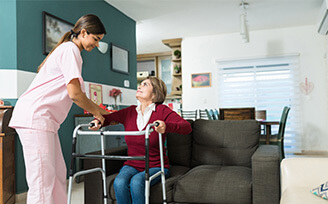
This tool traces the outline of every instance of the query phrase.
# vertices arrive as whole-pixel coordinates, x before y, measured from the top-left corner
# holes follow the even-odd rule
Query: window
[[[284,142],[286,152],[299,152],[301,147],[300,130],[301,123],[300,119],[301,111],[300,100],[299,85],[299,64],[298,66],[299,56],[286,56],[284,57],[278,57],[255,59],[238,60],[228,61],[217,61],[219,72],[219,107],[254,107],[258,110],[266,110],[267,114],[267,120],[272,120],[279,121],[282,113],[283,107],[287,105],[291,107],[289,114],[285,131],[285,138]],[[272,133],[278,132],[278,127],[272,127]]]

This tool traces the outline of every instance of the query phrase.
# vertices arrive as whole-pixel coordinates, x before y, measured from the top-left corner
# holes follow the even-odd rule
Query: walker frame
[[[163,203],[166,204],[165,178],[164,167],[163,149],[162,134],[159,133],[159,141],[160,157],[161,169],[162,170],[151,176],[149,176],[149,137],[150,133],[154,131],[151,127],[158,126],[157,122],[147,125],[146,130],[142,131],[103,131],[101,128],[100,131],[84,131],[80,129],[83,127],[90,127],[90,124],[81,124],[77,126],[74,130],[73,135],[72,147],[71,162],[69,172],[69,178],[68,195],[67,204],[71,204],[72,187],[74,179],[78,176],[84,175],[90,173],[97,172],[101,172],[102,176],[103,188],[103,194],[104,204],[108,204],[108,200],[106,181],[106,170],[105,161],[106,159],[117,160],[145,160],[145,203],[149,204],[150,190],[150,184],[151,180],[161,175],[162,188],[163,196]],[[145,135],[145,156],[125,156],[109,155],[105,155],[105,136],[118,136],[116,135],[135,136]],[[101,139],[101,155],[89,155],[76,153],[76,147],[78,135],[82,136],[85,135],[100,135]],[[102,159],[102,168],[94,168],[86,170],[75,172],[75,160],[80,158],[98,159]]]

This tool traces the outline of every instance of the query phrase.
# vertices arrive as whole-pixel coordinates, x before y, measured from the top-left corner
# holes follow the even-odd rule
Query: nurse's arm
[[[101,115],[104,114],[108,114],[108,112],[101,108],[93,102],[87,98],[87,97],[84,92],[83,93],[80,87],[80,83],[78,78],[74,78],[76,79],[72,79],[67,86],[67,89],[69,97],[70,97],[75,104],[89,112],[96,118],[101,121],[102,125],[104,121],[104,117]]]

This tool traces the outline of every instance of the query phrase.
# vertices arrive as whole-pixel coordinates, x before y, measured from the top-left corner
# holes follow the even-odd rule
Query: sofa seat
[[[319,197],[314,195],[311,193],[310,192],[308,187],[294,187],[292,188],[286,189],[283,193],[280,204],[323,204],[327,204],[328,202],[325,200]]]
[[[166,191],[167,202],[172,202],[173,191],[173,187],[176,181],[189,170],[191,169],[189,167],[175,165],[170,167],[170,177],[166,179],[166,186],[165,184]],[[162,186],[161,182],[160,182],[152,186],[150,194],[151,195],[150,199],[150,203],[154,204],[158,203],[161,204],[162,202]],[[107,182],[109,199],[117,201],[116,200],[113,184],[114,180],[118,174],[118,173],[108,176],[106,182]]]
[[[242,204],[251,203],[252,199],[252,171],[250,167],[236,166],[229,166],[207,165],[202,165],[194,168],[178,179],[175,185],[174,201],[177,203],[223,203],[228,204],[226,203]],[[197,185],[193,184],[197,183]]]

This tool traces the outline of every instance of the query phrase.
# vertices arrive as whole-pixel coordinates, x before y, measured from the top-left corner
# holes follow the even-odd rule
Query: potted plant
[[[176,65],[174,68],[176,74],[180,73],[181,69],[181,65]]]
[[[181,56],[181,51],[179,50],[175,50],[173,54],[174,54],[174,55],[178,60]]]

